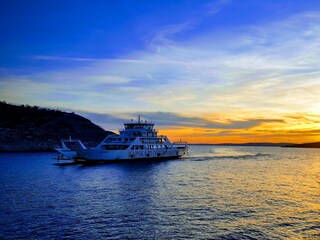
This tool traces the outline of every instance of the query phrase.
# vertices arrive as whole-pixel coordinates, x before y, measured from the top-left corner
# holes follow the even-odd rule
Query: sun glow
[[[315,142],[320,141],[320,115],[300,114],[296,115],[288,116],[283,117],[282,121],[274,122],[263,122],[257,125],[243,129],[229,128],[210,128],[192,127],[166,128],[159,129],[161,133],[170,136],[174,141],[185,140],[191,143],[235,143],[258,142],[290,143],[296,143]]]

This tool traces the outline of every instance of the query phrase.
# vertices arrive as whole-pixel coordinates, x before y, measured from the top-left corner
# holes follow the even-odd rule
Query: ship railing
[[[79,139],[61,139],[61,141],[68,142],[77,142],[82,140]]]
[[[173,142],[172,145],[178,147],[187,147],[187,142],[184,142],[180,141],[178,142]]]

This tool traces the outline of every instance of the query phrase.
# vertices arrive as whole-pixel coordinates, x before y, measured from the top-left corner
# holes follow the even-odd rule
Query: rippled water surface
[[[320,239],[320,149],[300,149],[265,147],[236,147],[190,146],[189,154],[185,159],[148,163],[144,162],[109,164],[89,166],[76,165],[64,166],[53,165],[56,153],[38,153],[0,154],[0,239],[59,239],[63,238],[78,239],[254,239]]]

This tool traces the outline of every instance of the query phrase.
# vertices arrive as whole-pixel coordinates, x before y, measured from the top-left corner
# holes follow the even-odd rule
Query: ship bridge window
[[[128,145],[106,145],[103,147],[107,150],[125,150],[130,146]]]

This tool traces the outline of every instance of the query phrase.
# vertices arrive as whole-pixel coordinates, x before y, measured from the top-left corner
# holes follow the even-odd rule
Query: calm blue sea
[[[185,159],[148,163],[144,162],[111,164],[84,166],[80,165],[60,166],[54,165],[56,153],[20,153],[0,154],[0,239],[189,239],[320,239],[320,149],[302,149],[267,147],[238,147],[190,146],[189,154]]]

